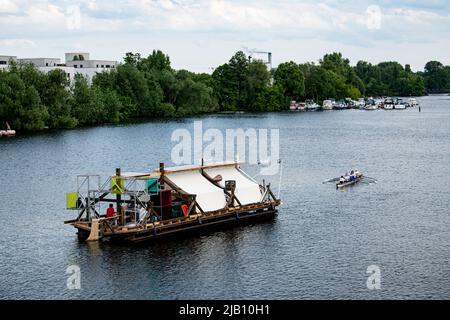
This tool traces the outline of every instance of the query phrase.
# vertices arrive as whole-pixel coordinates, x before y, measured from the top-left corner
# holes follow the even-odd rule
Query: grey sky
[[[258,0],[242,1],[170,0],[76,0],[66,1],[38,0],[0,0],[0,54],[9,54],[24,57],[63,57],[64,52],[81,50],[91,52],[91,57],[120,60],[127,51],[139,52],[145,55],[156,49],[161,49],[171,57],[173,68],[184,68],[198,72],[206,72],[228,60],[236,50],[256,49],[273,52],[274,64],[290,60],[298,62],[316,61],[327,52],[340,51],[355,64],[360,59],[376,63],[383,61],[396,60],[403,64],[410,63],[415,70],[422,70],[425,63],[430,60],[437,60],[450,65],[450,1],[438,0],[425,1],[409,0],[349,1],[345,0],[303,1],[280,0],[276,1]]]

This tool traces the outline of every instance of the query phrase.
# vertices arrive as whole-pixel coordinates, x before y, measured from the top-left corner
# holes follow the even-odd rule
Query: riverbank
[[[0,72],[0,125],[9,122],[14,130],[19,132],[92,126],[108,123],[119,124],[137,119],[178,118],[229,111],[262,112],[273,112],[287,110],[291,101],[302,101],[310,99],[320,102],[331,97],[338,99],[350,98],[355,100],[363,96],[419,96],[425,94],[425,79],[431,75],[414,72],[408,67],[395,62],[384,62],[374,65],[360,60],[354,67],[339,53],[326,54],[318,64],[289,62],[283,62],[269,71],[268,64],[260,60],[251,60],[240,50],[227,62],[215,68],[212,74],[196,73],[185,70],[173,70],[168,55],[156,50],[144,58],[135,53],[128,53],[121,64],[116,68],[96,74],[91,80],[78,74],[73,80],[69,80],[63,70],[57,66],[42,71],[31,64],[12,64]]]

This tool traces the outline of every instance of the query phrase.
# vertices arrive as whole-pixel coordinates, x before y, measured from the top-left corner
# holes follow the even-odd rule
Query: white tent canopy
[[[196,200],[199,205],[205,212],[223,209],[226,205],[226,200],[224,191],[207,180],[206,178],[201,175],[200,171],[188,171],[186,172],[179,172],[166,174],[166,177],[185,192],[196,195]]]
[[[238,198],[242,205],[257,203],[261,201],[262,195],[258,184],[247,177],[239,170],[235,167],[226,167],[222,168],[217,168],[206,170],[206,173],[213,178],[218,175],[222,175],[222,180],[219,182],[221,186],[225,187],[225,181],[230,180],[236,181],[236,185],[235,194],[237,198]]]

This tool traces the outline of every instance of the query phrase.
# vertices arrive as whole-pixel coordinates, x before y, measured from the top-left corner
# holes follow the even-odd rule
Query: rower
[[[345,180],[344,176],[341,176],[339,180],[340,183],[344,183],[345,181]]]

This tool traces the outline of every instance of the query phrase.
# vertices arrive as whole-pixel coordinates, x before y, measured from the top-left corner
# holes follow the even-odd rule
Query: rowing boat
[[[363,177],[363,174],[359,173],[353,180],[347,180],[343,182],[339,182],[339,180],[337,180],[336,185],[336,189],[341,188],[355,184],[360,181]]]
[[[351,181],[347,181],[342,183],[337,183],[336,186],[337,190],[339,188],[341,188],[351,185],[355,184],[360,181],[360,179],[363,177],[358,177]]]

